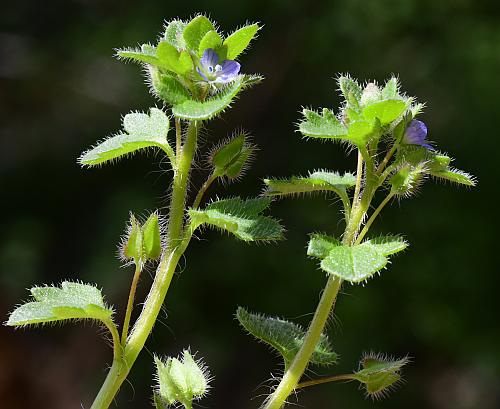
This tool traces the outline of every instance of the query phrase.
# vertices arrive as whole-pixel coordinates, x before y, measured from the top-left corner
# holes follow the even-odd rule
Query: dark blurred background
[[[427,183],[415,199],[393,203],[373,229],[377,232],[403,233],[411,244],[410,250],[395,259],[390,269],[364,287],[345,285],[329,331],[342,358],[336,373],[354,369],[363,350],[414,357],[404,374],[407,382],[388,399],[378,402],[367,401],[354,383],[317,386],[300,394],[300,404],[307,408],[378,408],[499,409],[500,341],[498,288],[500,284],[494,243],[498,185],[497,157],[500,56],[500,13],[495,1],[466,0],[448,1],[413,0],[389,1],[340,0],[320,2],[291,0],[142,2],[81,0],[44,2],[18,1],[3,6],[0,18],[0,173],[1,199],[0,260],[0,310],[3,321],[15,304],[27,298],[31,284],[56,283],[64,279],[79,279],[99,285],[121,320],[132,275],[132,268],[122,268],[114,254],[130,210],[141,215],[166,204],[169,168],[160,155],[141,155],[101,169],[83,170],[75,162],[80,153],[96,141],[120,129],[120,115],[160,104],[148,94],[139,66],[113,60],[113,48],[151,41],[161,32],[164,19],[187,18],[197,11],[209,13],[227,33],[246,21],[261,21],[265,26],[250,52],[241,58],[244,73],[262,73],[267,81],[246,93],[223,118],[210,123],[203,148],[207,148],[239,126],[251,131],[261,151],[242,183],[228,186],[229,195],[258,195],[263,177],[302,174],[315,168],[354,170],[355,157],[336,145],[306,142],[294,130],[301,106],[338,107],[339,101],[333,76],[346,71],[358,78],[383,81],[393,73],[399,74],[406,92],[428,103],[423,118],[441,149],[458,158],[455,165],[476,175],[480,184],[474,189]],[[164,312],[116,402],[119,409],[150,408],[153,365],[152,353],[176,355],[187,345],[204,357],[214,377],[212,393],[200,403],[204,408],[257,408],[270,384],[269,379],[281,370],[278,358],[242,332],[233,316],[238,304],[259,312],[287,317],[307,326],[326,278],[304,254],[308,231],[323,231],[340,234],[342,225],[337,202],[318,197],[276,202],[271,211],[287,225],[287,241],[267,246],[248,245],[210,231],[192,244],[169,293]],[[89,407],[111,361],[111,351],[97,327],[86,324],[22,330],[0,327],[0,407],[11,409],[64,409]],[[141,281],[140,301],[151,281],[152,269]],[[202,180],[201,169],[193,175],[197,187]],[[212,194],[227,194],[219,187]]]

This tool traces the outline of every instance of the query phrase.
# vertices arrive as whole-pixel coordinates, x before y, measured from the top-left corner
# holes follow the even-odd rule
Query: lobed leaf
[[[21,305],[13,311],[10,315],[6,325],[13,326],[21,326],[53,322],[71,319],[87,319],[100,320],[105,322],[110,320],[113,313],[111,309],[104,304],[103,298],[100,290],[93,286],[74,282],[63,281],[60,288],[52,286],[34,287],[30,290],[34,300]]]
[[[358,245],[348,246],[343,244],[338,240],[332,237],[322,234],[313,234],[310,239],[307,252],[308,255],[317,258],[321,260],[320,266],[323,270],[344,280],[354,283],[358,283],[366,280],[372,276],[378,271],[386,266],[388,259],[387,257],[403,250],[408,246],[407,242],[401,237],[388,235],[370,239]]]
[[[167,140],[167,136],[169,129],[169,121],[167,115],[159,109],[151,107],[149,115],[144,113],[132,113],[125,116],[123,122],[123,127],[126,132],[106,139],[80,156],[78,162],[82,165],[92,166],[108,162],[142,149],[153,147],[159,147],[166,151],[172,161],[174,156],[173,151]]]
[[[173,106],[172,111],[175,116],[182,119],[191,120],[207,120],[216,116],[228,108],[236,96],[245,85],[245,76],[239,76],[238,78],[223,88],[215,95],[203,102],[192,100],[187,100],[179,104]]]
[[[265,193],[270,196],[282,196],[306,193],[331,191],[341,195],[348,189],[354,186],[356,182],[355,176],[350,173],[345,173],[343,176],[336,172],[319,170],[312,172],[306,177],[294,177],[282,180],[278,179],[264,179],[267,189]]]
[[[237,311],[236,316],[241,325],[253,336],[277,350],[283,358],[285,363],[285,367],[288,367],[302,345],[305,337],[305,332],[303,328],[294,323],[277,318],[267,317],[263,315],[250,313],[240,306]],[[333,350],[330,342],[327,336],[322,334],[320,339],[311,358],[310,362],[314,364],[323,365],[331,365],[337,362],[338,356]]]
[[[194,229],[204,224],[227,231],[244,241],[270,241],[282,239],[283,233],[283,227],[275,219],[259,215],[269,206],[271,200],[267,198],[259,198],[243,200],[238,198],[215,201],[202,210],[189,209],[189,213],[192,223]]]
[[[347,129],[335,116],[331,111],[326,109],[320,115],[318,112],[305,109],[304,108],[303,113],[305,119],[299,123],[299,131],[305,136],[314,138],[333,139],[349,139],[347,135]]]

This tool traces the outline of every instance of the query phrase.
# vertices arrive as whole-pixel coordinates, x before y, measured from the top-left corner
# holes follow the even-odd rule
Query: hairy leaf
[[[267,198],[260,198],[243,200],[238,198],[215,201],[202,210],[198,210],[190,209],[189,212],[194,228],[204,224],[224,230],[228,231],[244,241],[266,241],[281,240],[283,233],[283,228],[275,219],[259,215],[269,206],[271,200]]]
[[[312,172],[306,177],[293,177],[289,179],[264,179],[264,182],[267,186],[266,194],[272,196],[281,196],[326,191],[332,191],[340,195],[349,188],[354,186],[356,182],[355,176],[349,173],[342,175],[336,172],[319,170]]]
[[[362,113],[365,118],[370,122],[377,118],[382,126],[389,124],[395,120],[403,114],[407,108],[407,104],[403,100],[397,99],[388,99],[373,103],[364,107]]]
[[[345,139],[349,140],[347,133],[347,129],[335,116],[331,111],[326,109],[320,115],[318,112],[305,109],[304,108],[303,113],[305,120],[301,121],[299,125],[299,130],[303,135],[314,138],[333,139],[339,139],[337,140]]]
[[[341,91],[347,103],[347,107],[356,110],[359,108],[359,103],[362,93],[362,89],[359,84],[355,80],[348,76],[340,76],[338,79],[338,84]]]
[[[267,317],[263,315],[250,313],[243,308],[239,307],[236,314],[237,318],[242,326],[252,335],[258,339],[269,345],[280,353],[284,360],[286,368],[291,363],[303,343],[305,335],[304,329],[297,324],[277,318]],[[327,335],[322,334],[320,339],[311,358],[310,363],[322,365],[331,365],[337,362],[338,356],[333,350]]]
[[[206,17],[202,15],[198,15],[189,22],[185,27],[183,33],[183,37],[188,48],[196,52],[198,51],[200,43],[203,37],[210,31],[216,31],[211,21]]]
[[[226,59],[231,60],[235,59],[245,50],[260,28],[257,24],[253,24],[245,26],[234,32],[225,39],[223,43],[227,50]]]
[[[185,42],[183,36],[183,32],[186,25],[183,21],[177,20],[173,20],[167,24],[164,35],[164,39],[179,50],[185,48]]]
[[[105,321],[109,321],[113,313],[111,309],[104,304],[103,298],[100,290],[93,286],[74,282],[63,281],[60,288],[52,286],[34,287],[30,290],[34,300],[21,305],[12,312],[6,324],[10,326],[21,326],[59,321],[70,319],[88,319]]]
[[[182,119],[191,120],[207,120],[216,116],[229,107],[233,100],[245,84],[245,76],[240,76],[222,89],[215,95],[203,102],[192,100],[188,100],[182,103],[173,106],[172,111],[175,116]]]
[[[91,149],[82,154],[78,160],[79,164],[90,166],[96,165],[111,161],[144,148],[159,147],[165,150],[171,159],[174,157],[173,151],[167,140],[167,136],[169,129],[169,121],[167,115],[159,109],[151,107],[149,115],[144,113],[132,113],[125,116],[123,122],[123,126],[126,133],[119,134],[108,138]]]
[[[190,99],[191,95],[190,93],[179,80],[170,75],[160,73],[158,69],[153,68],[150,70],[153,87],[157,95],[166,102],[171,105],[175,105],[180,104]]]
[[[173,45],[166,41],[163,41],[158,44],[156,51],[157,57],[159,61],[159,65],[167,69],[168,70],[181,75],[185,75],[190,72],[193,68],[193,63],[191,58],[188,52],[184,50],[179,52]]]
[[[218,48],[222,45],[222,39],[220,35],[214,30],[209,30],[203,37],[200,42],[199,46],[198,55],[202,56],[205,50],[208,49],[212,49],[216,50]]]
[[[378,271],[385,267],[388,262],[387,256],[392,255],[407,248],[407,243],[400,236],[382,236],[368,240],[358,245],[349,246],[343,245],[335,239],[324,235],[317,235],[312,235],[308,250],[308,255],[322,259],[320,266],[323,270],[344,280],[354,283],[358,283],[366,280],[372,276]]]

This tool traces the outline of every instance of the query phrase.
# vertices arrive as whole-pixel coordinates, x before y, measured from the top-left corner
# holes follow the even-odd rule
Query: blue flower
[[[407,126],[402,140],[402,144],[418,145],[426,148],[430,150],[435,150],[426,140],[427,134],[427,127],[423,121],[413,119]]]
[[[213,83],[219,83],[224,84],[233,81],[238,76],[240,69],[240,65],[238,62],[231,60],[224,60],[219,65],[219,57],[215,51],[209,48],[205,50],[200,60],[200,65],[197,69],[197,71],[206,82]]]

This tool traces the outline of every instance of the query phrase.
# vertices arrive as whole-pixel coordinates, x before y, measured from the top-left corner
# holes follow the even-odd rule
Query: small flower
[[[426,139],[427,135],[427,127],[423,121],[413,119],[408,125],[403,136],[402,143],[406,144],[415,145],[419,145],[426,148],[430,150],[435,150],[431,145],[427,143]]]
[[[200,67],[197,67],[197,71],[204,80],[210,83],[227,83],[233,81],[239,73],[240,69],[240,65],[238,62],[231,60],[224,60],[219,65],[219,58],[217,54],[214,50],[209,48],[205,50],[200,60]]]

